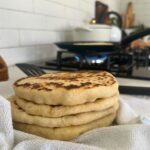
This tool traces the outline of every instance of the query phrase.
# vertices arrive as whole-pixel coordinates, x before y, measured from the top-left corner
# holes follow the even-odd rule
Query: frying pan
[[[120,52],[120,51],[125,49],[129,44],[135,40],[136,40],[143,37],[147,35],[150,35],[150,28],[148,28],[144,30],[125,37],[122,41],[118,43],[106,42],[79,42],[81,41],[77,42],[61,42],[55,43],[55,45],[62,49],[65,49],[72,52],[77,53],[85,53],[89,52],[87,53],[93,52],[108,53],[112,52],[112,53],[116,52]]]

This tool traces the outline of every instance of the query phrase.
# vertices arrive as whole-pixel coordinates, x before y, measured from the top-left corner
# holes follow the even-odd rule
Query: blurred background
[[[149,36],[150,32],[149,28],[150,24],[150,0],[123,0],[125,1],[117,0],[60,0],[0,0],[0,55],[8,66],[20,63],[43,62],[39,65],[43,68],[49,68],[50,70],[53,68],[60,70],[60,65],[70,67],[74,67],[74,69],[104,69],[116,75],[122,75],[125,77],[130,77],[134,76],[150,78],[150,40]],[[66,53],[66,51],[70,53],[70,51],[75,52],[75,55],[68,58],[61,58],[63,52]],[[128,38],[128,36],[136,34],[136,33],[140,33],[139,35]],[[110,53],[114,53],[114,55],[110,55]],[[80,43],[73,43],[78,41]],[[92,51],[94,54],[90,55]],[[97,51],[98,49],[98,53],[94,53]]]

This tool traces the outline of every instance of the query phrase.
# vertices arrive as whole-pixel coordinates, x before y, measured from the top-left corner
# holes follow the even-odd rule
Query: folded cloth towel
[[[0,150],[8,150],[12,148],[13,147],[14,137],[12,122],[11,112],[11,108],[9,102],[7,100],[0,96]]]
[[[125,124],[132,124],[139,123],[146,124],[150,124],[150,97],[145,98],[143,97],[137,98],[139,97],[125,95],[120,97],[120,108],[119,108],[116,121],[118,122],[116,123],[120,125]]]
[[[57,150],[59,149],[64,150],[75,150],[79,149],[84,150],[149,150],[150,144],[150,125],[146,125],[150,123],[150,110],[147,108],[150,108],[150,98],[147,97],[147,101],[145,98],[140,98],[129,96],[121,96],[120,101],[120,108],[118,112],[117,119],[117,124],[129,124],[127,125],[120,125],[103,128],[93,130],[86,133],[80,136],[74,140],[69,142],[52,140],[47,140],[43,138],[29,134],[21,132],[22,131],[13,130],[11,112],[10,104],[7,100],[0,96],[0,150]],[[133,124],[135,125],[128,125]]]

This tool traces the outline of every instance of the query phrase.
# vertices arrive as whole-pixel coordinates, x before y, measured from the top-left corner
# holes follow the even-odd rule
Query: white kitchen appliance
[[[87,42],[120,42],[121,40],[122,34],[121,30],[117,27],[115,26],[111,26],[103,24],[93,24],[91,25],[86,25],[76,28],[73,32],[73,39],[74,41]]]

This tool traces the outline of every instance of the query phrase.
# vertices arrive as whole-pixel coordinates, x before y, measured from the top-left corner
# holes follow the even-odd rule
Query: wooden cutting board
[[[1,56],[0,57],[0,81],[4,81],[8,80],[8,68],[5,62]]]
[[[134,3],[130,2],[129,1],[126,13],[124,17],[124,28],[127,28],[125,29],[132,27],[134,24],[135,20],[135,16],[133,8],[133,4]]]

